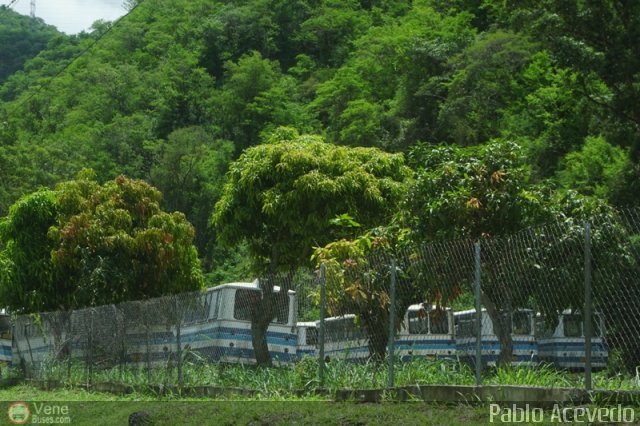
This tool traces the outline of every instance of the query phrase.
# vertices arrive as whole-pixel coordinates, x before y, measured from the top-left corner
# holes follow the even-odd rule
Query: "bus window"
[[[342,340],[340,324],[337,320],[327,320],[325,323],[326,334],[325,332],[327,342],[334,342]]]
[[[350,341],[356,339],[355,332],[356,332],[355,327],[352,321],[350,320],[345,320],[343,321],[344,333],[344,340]]]
[[[566,315],[563,317],[564,333],[564,337],[582,337],[582,321],[580,315]]]
[[[409,311],[408,315],[409,327],[409,334],[428,334],[428,320],[424,310],[418,310],[416,311]]]
[[[540,316],[535,319],[535,330],[536,336],[541,337],[549,337],[553,335],[555,328],[558,324],[552,325],[554,324],[547,324],[545,318]]]
[[[213,291],[206,295],[206,303],[209,308],[208,319],[217,319],[218,315],[218,303],[219,291]]]
[[[530,315],[528,312],[514,312],[512,318],[512,326],[513,334],[518,335],[527,335],[531,334],[531,330]]]
[[[317,337],[318,337],[317,333],[317,329],[314,327],[310,327],[306,328],[306,342],[305,340],[306,345],[316,345],[318,341]]]
[[[535,320],[535,335],[541,337],[547,336],[546,335],[546,328],[545,323],[543,318],[539,317],[538,316]]]
[[[363,339],[365,334],[364,333],[361,327],[352,320],[351,322],[352,332],[352,336],[353,340],[356,340]]]
[[[7,315],[0,315],[0,338],[7,339],[11,339],[11,324],[10,317]]]
[[[444,312],[438,312],[440,313],[433,314],[429,316],[430,322],[430,330],[431,334],[448,334],[449,332],[448,315]]]
[[[472,337],[476,335],[476,318],[469,316],[458,317],[457,334],[461,337]]]
[[[279,293],[274,293],[275,309],[275,315],[272,321],[281,324],[287,324],[288,320],[289,312],[289,296],[285,293],[283,298]]]
[[[345,320],[345,339],[350,341],[359,339],[359,330],[355,323],[354,323],[353,319],[348,319],[350,320]]]
[[[261,297],[261,291],[252,289],[237,289],[235,293],[234,310],[234,318],[238,320],[244,320],[251,321],[251,313],[252,309]]]

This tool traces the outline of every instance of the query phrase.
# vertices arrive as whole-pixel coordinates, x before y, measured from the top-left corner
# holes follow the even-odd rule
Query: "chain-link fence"
[[[327,271],[327,316],[323,321],[326,336],[324,340],[325,360],[340,358],[349,360],[386,358],[389,363],[389,384],[393,383],[394,358],[401,361],[426,358],[452,360],[468,365],[479,385],[500,367],[503,371],[520,367],[553,369],[574,380],[570,383],[592,388],[592,371],[605,371],[607,377],[628,377],[640,387],[640,218],[638,210],[627,210],[582,221],[569,218],[501,237],[486,237],[477,242],[462,240],[428,244],[395,251],[383,250],[359,259],[347,259]]]
[[[590,388],[625,377],[637,387],[640,361],[640,211],[630,210],[579,221],[568,218],[509,235],[472,241],[464,239],[391,249],[382,238],[370,241],[371,251],[345,250],[324,262],[318,272],[298,271],[283,275],[264,276],[255,282],[226,284],[203,291],[73,311],[17,316],[14,327],[13,362],[29,377],[43,377],[55,370],[58,377],[71,377],[80,372],[88,381],[108,370],[117,379],[134,369],[151,381],[197,384],[205,376],[190,376],[193,366],[251,364],[292,366],[305,359],[315,360],[314,370],[303,385],[325,386],[329,375],[350,365],[370,370],[376,384],[397,385],[396,375],[401,372],[403,383],[430,378],[406,372],[408,364],[434,374],[433,364],[444,373],[431,381],[448,384],[454,372],[463,376],[462,383],[522,383],[517,371],[534,371],[533,377],[556,372],[566,378],[565,385]]]
[[[12,362],[29,378],[55,377],[65,379],[80,373],[89,383],[95,375],[102,372],[135,368],[147,375],[150,381],[158,371],[162,371],[163,380],[183,384],[183,366],[208,363],[255,364],[256,360],[270,364],[292,364],[297,360],[298,340],[296,325],[301,309],[312,311],[314,288],[318,287],[316,274],[298,272],[294,274],[264,277],[252,283],[230,283],[211,288],[205,291],[180,294],[142,301],[135,301],[64,312],[43,313],[17,316],[13,329]],[[299,286],[301,295],[307,294],[301,305],[295,291]]]

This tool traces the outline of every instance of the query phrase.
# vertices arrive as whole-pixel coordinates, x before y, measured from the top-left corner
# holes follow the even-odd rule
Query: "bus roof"
[[[420,303],[418,304],[414,304],[409,306],[407,310],[410,311],[425,309],[429,311],[438,309],[438,306],[433,304]],[[451,310],[451,308],[449,307],[445,307],[441,306],[440,309],[445,310]]]
[[[244,289],[248,289],[260,291],[261,290],[258,283],[257,279],[252,282],[239,282],[227,283],[212,287],[207,288],[207,292],[225,288]],[[280,292],[280,287],[278,286],[274,286],[274,292]],[[295,294],[295,290],[288,290],[288,294]]]
[[[477,313],[475,309],[468,309],[470,310],[458,311],[454,313],[456,316],[460,315],[464,315],[473,313]],[[514,312],[533,312],[533,310],[528,308],[517,308],[512,311]],[[486,308],[482,308],[482,313],[486,312]]]

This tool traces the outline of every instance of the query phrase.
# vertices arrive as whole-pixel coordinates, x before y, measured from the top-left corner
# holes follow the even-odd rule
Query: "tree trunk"
[[[289,301],[288,290],[290,289],[293,278],[295,274],[295,268],[291,268],[287,275],[281,279],[276,279],[276,273],[271,273],[268,277],[260,279],[259,284],[262,291],[262,298],[253,304],[251,312],[251,323],[252,341],[257,365],[262,366],[272,366],[272,360],[268,349],[267,332],[270,324],[276,316],[277,310],[286,305],[288,313]],[[278,294],[274,293],[274,286],[277,281],[280,285],[280,290]]]
[[[56,360],[61,360],[71,356],[71,349],[69,344],[69,336],[63,336],[65,330],[70,331],[70,317],[71,311],[61,311],[59,312],[50,314],[46,317],[50,327],[49,327],[52,332],[52,344],[54,355]]]
[[[258,366],[272,366],[271,356],[268,349],[267,338],[267,333],[268,327],[273,317],[273,313],[274,297],[271,285],[262,286],[263,294],[259,302],[255,303],[252,308],[251,323],[251,327],[252,341],[256,362]]]
[[[377,338],[371,338],[374,336],[370,336],[368,347],[369,347],[370,358],[375,361],[383,361],[385,358],[388,340],[386,334],[384,336],[380,333],[375,336]]]
[[[511,364],[513,353],[513,343],[511,334],[512,324],[512,311],[510,303],[506,303],[503,309],[498,308],[497,304],[482,291],[481,296],[482,303],[485,307],[493,325],[493,333],[497,336],[501,350],[496,365],[498,367]]]
[[[376,318],[366,314],[362,316],[365,327],[366,335],[369,341],[368,344],[370,358],[375,361],[383,361],[385,358],[388,340],[387,332],[388,328],[388,324],[385,324],[385,321],[376,321]]]

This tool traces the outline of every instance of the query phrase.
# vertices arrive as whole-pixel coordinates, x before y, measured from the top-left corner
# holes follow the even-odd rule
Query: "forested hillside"
[[[41,51],[46,48],[49,42],[59,36],[63,36],[63,34],[57,31],[54,26],[46,25],[41,19],[33,19],[23,16],[4,6],[0,6],[0,84],[4,82],[10,75],[22,69],[26,61],[34,57]]]
[[[0,216],[21,196],[43,186],[50,187],[74,177],[82,168],[93,168],[100,183],[122,174],[149,182],[162,192],[164,210],[184,212],[196,229],[195,242],[205,269],[222,277],[242,261],[243,244],[238,249],[222,248],[210,223],[215,204],[222,196],[227,167],[247,148],[268,142],[273,131],[284,125],[301,133],[319,135],[328,143],[353,147],[375,147],[388,152],[403,153],[412,169],[428,168],[428,151],[437,144],[480,150],[485,145],[509,147],[523,163],[518,165],[524,180],[542,194],[572,189],[617,206],[637,205],[640,162],[640,2],[622,2],[457,0],[453,1],[429,0],[141,0],[130,3],[130,13],[115,25],[100,22],[90,34],[69,37],[57,35],[38,23],[25,27],[26,17],[2,21],[5,34],[17,34],[22,27],[33,39],[30,49],[19,49],[27,57],[47,41],[47,47],[27,62],[7,51],[13,63],[2,63],[0,94]],[[432,164],[440,164],[456,157],[452,154]]]

